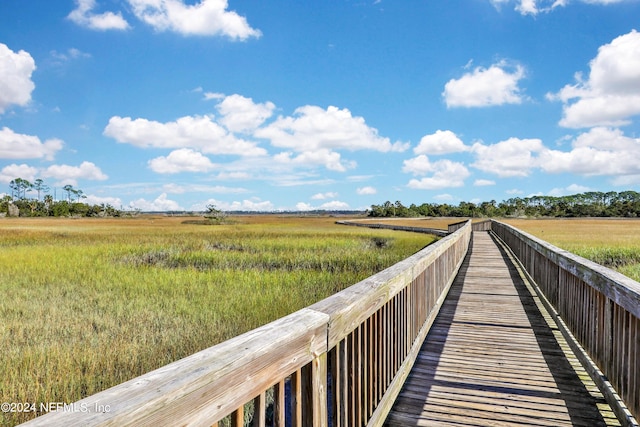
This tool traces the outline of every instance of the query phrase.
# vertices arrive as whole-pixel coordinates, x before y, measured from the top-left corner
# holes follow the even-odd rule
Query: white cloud
[[[580,73],[576,75],[577,84],[567,85],[555,94],[548,94],[547,98],[551,100],[559,100],[563,102],[563,117],[559,124],[563,127],[576,128],[599,126],[618,126],[630,123],[630,117],[640,114],[640,33],[634,30],[629,33],[616,38],[610,43],[599,47],[597,56],[590,62],[590,72],[588,80],[584,81]]]
[[[299,152],[312,151],[322,149],[370,150],[382,152],[403,151],[408,148],[408,144],[397,142],[392,144],[388,138],[379,137],[377,129],[368,126],[363,117],[354,117],[348,109],[340,109],[331,105],[325,110],[319,107],[307,105],[296,109],[293,117],[280,117],[274,122],[256,131],[255,135],[259,137],[269,139],[274,146],[294,149]]]
[[[446,83],[443,94],[447,107],[483,107],[507,104],[520,104],[523,100],[518,83],[525,75],[525,70],[521,65],[510,66],[504,60],[487,68],[477,67],[471,72],[464,75],[459,79],[453,79]]]
[[[334,192],[328,192],[324,193],[318,193],[312,196],[311,199],[314,200],[320,200],[336,198],[338,195],[338,193]]]
[[[172,122],[162,123],[141,118],[133,120],[129,117],[113,116],[104,130],[104,135],[111,137],[122,143],[128,143],[139,147],[172,148],[192,148],[207,154],[229,154],[245,156],[261,156],[266,155],[266,150],[258,147],[256,143],[243,140],[235,137],[207,116],[190,116],[182,117]]]
[[[414,154],[429,154],[433,155],[440,154],[444,154],[467,151],[468,147],[456,136],[456,134],[449,130],[437,130],[434,134],[426,135],[422,137],[418,146],[414,148]]]
[[[365,186],[367,187],[358,188],[355,192],[359,195],[372,195],[377,194],[377,189],[371,186]]]
[[[208,172],[216,166],[207,157],[196,151],[186,148],[172,151],[167,157],[160,156],[148,162],[150,168],[155,172],[165,174],[173,174],[183,172]]]
[[[204,95],[204,100],[213,100],[224,99],[225,97],[225,95],[221,93],[209,92],[205,92]],[[201,91],[203,89],[201,88],[197,88]]]
[[[298,202],[296,205],[296,210],[301,211],[310,211],[315,209],[313,206],[307,203],[303,202]]]
[[[273,159],[276,163],[287,165],[292,165],[300,167],[309,166],[323,166],[329,170],[340,172],[343,172],[356,166],[354,162],[343,162],[340,153],[324,149],[316,149],[318,150],[304,152],[296,156],[291,152],[283,152],[274,156]]]
[[[350,208],[349,204],[345,202],[339,201],[333,201],[322,204],[319,209],[326,210],[346,210]]]
[[[273,113],[275,106],[272,102],[261,103],[255,104],[251,98],[247,98],[237,94],[225,97],[217,106],[218,111],[223,115],[219,122],[232,132],[248,133],[254,130],[264,123]]]
[[[404,161],[403,171],[411,173],[415,175],[423,175],[432,174],[431,176],[420,179],[412,179],[408,184],[408,188],[419,189],[427,189],[429,190],[456,187],[460,187],[464,185],[464,181],[470,174],[468,170],[462,163],[454,162],[446,159],[432,162],[424,154],[417,157]]]
[[[569,0],[489,0],[498,10],[502,6],[513,2],[515,5],[514,9],[523,15],[532,15],[534,16],[540,13],[547,13],[552,11],[556,8],[566,6],[569,2]],[[624,2],[625,0],[580,0],[584,3],[591,4],[597,4],[606,5]]]
[[[39,138],[34,136],[16,133],[7,127],[3,127],[0,131],[0,159],[26,159],[43,158],[47,160],[53,160],[57,152],[63,148],[63,141],[58,139],[51,139],[41,142]]]
[[[183,211],[184,209],[175,201],[167,199],[167,193],[163,193],[153,201],[148,201],[143,198],[135,200],[130,202],[129,207],[133,209],[138,209],[142,211]]]
[[[94,163],[86,161],[79,166],[61,165],[52,165],[42,172],[43,177],[58,179],[57,185],[64,185],[68,184],[76,186],[79,179],[93,180],[97,180],[99,181],[108,179],[108,176],[101,171]]]
[[[121,13],[106,12],[98,14],[92,12],[96,7],[96,0],[76,0],[77,7],[66,17],[78,25],[91,29],[104,31],[107,30],[125,30],[129,28],[128,22],[122,17]]]
[[[350,208],[349,204],[345,202],[335,200],[328,202],[324,203],[319,206],[314,206],[310,204],[302,202],[298,202],[295,206],[298,211],[324,210],[349,210]]]
[[[119,209],[122,205],[122,199],[115,197],[103,197],[92,195],[87,195],[83,202],[92,205],[96,205],[107,204],[112,206]]]
[[[403,172],[411,173],[415,175],[423,175],[433,171],[433,164],[426,155],[420,155],[414,158],[403,161]]]
[[[609,175],[624,180],[623,176],[632,176],[640,174],[640,138],[632,138],[625,136],[621,130],[601,127],[600,126],[578,136],[572,143],[572,150],[568,152],[553,150],[548,150],[542,157],[541,167],[543,171],[550,173],[572,173],[587,176]]]
[[[0,182],[8,184],[11,181],[18,178],[26,179],[28,181],[33,182],[38,173],[37,169],[28,165],[24,164],[19,165],[15,164],[10,165],[6,166],[0,171]]]
[[[496,174],[500,177],[523,177],[528,176],[532,169],[540,165],[540,154],[547,150],[539,139],[529,139],[509,138],[508,140],[502,141],[492,145],[485,145],[479,142],[474,144],[470,149],[476,157],[476,161],[471,166],[488,173]]]
[[[219,209],[225,211],[273,211],[274,207],[273,203],[269,201],[264,201],[256,197],[257,198],[247,199],[240,201],[227,202],[214,199],[209,199],[204,205],[214,205]]]
[[[251,27],[245,18],[232,11],[227,10],[228,5],[226,0],[204,0],[190,6],[179,0],[128,0],[136,17],[152,27],[157,31],[171,31],[186,35],[197,35],[201,36],[216,35],[222,35],[232,39],[245,40],[251,37],[261,37],[261,32]]]
[[[368,150],[381,152],[402,151],[406,150],[409,144],[399,142],[391,143],[390,138],[379,137],[377,129],[368,126],[363,117],[354,117],[348,109],[340,109],[331,105],[325,110],[319,107],[307,105],[296,109],[293,116],[279,118],[273,122],[256,130],[253,136],[270,140],[271,144],[276,147],[283,147],[291,150],[276,155],[275,160],[282,163],[288,163],[300,166],[317,166],[322,165],[328,169],[342,172],[355,167],[355,161],[343,161],[341,155],[335,150],[347,150],[351,151]]]
[[[31,94],[35,87],[35,85],[31,79],[31,75],[36,68],[34,60],[28,52],[21,50],[17,53],[11,50],[7,45],[0,43],[0,114],[4,113],[9,106],[14,105],[25,106],[31,101]]]
[[[576,184],[572,184],[564,188],[554,188],[548,192],[548,196],[556,196],[554,197],[569,195],[582,193],[592,191],[589,187],[583,186]]]

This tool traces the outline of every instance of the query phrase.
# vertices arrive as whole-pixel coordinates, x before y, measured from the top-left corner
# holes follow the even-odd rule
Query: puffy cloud
[[[122,199],[115,197],[102,197],[94,195],[87,195],[84,202],[90,205],[96,205],[107,204],[112,206],[119,209],[122,205]]]
[[[349,204],[345,202],[339,201],[333,201],[322,204],[319,209],[326,210],[345,210],[350,208]]]
[[[377,194],[377,189],[371,186],[365,186],[367,187],[358,188],[355,192],[359,195],[372,195]]]
[[[403,172],[411,173],[415,175],[423,175],[433,171],[433,164],[426,155],[420,155],[414,158],[403,161]]]
[[[21,178],[33,182],[39,171],[35,168],[25,164],[18,165],[14,164],[4,167],[0,172],[0,182],[4,183],[8,183],[13,180],[17,178]]]
[[[325,110],[320,107],[306,105],[295,110],[294,116],[282,117],[267,125],[258,129],[253,133],[256,137],[268,139],[274,147],[282,147],[294,150],[281,153],[275,157],[277,161],[302,165],[324,165],[327,169],[337,171],[345,171],[356,166],[354,162],[342,161],[341,154],[334,150],[369,150],[382,152],[403,151],[408,148],[408,144],[397,142],[393,143],[387,138],[379,137],[377,129],[368,126],[363,117],[354,117],[348,109],[340,109],[331,105]],[[295,157],[293,152],[301,153]]]
[[[539,13],[545,13],[553,11],[555,8],[565,6],[569,3],[569,0],[514,0],[515,6],[515,10],[524,15],[531,15],[535,16]],[[592,4],[608,5],[623,2],[628,0],[581,0],[583,3]],[[511,3],[513,0],[489,0],[498,9],[503,5]]]
[[[461,163],[448,160],[440,160],[435,162],[431,162],[426,155],[421,155],[415,158],[404,161],[403,171],[411,173],[415,175],[423,175],[432,174],[431,176],[420,179],[412,179],[408,184],[408,188],[419,189],[425,189],[429,190],[463,186],[465,180],[470,174],[467,168]]]
[[[299,152],[312,151],[323,149],[331,150],[335,149],[358,150],[370,150],[382,152],[403,151],[408,148],[408,144],[397,142],[392,144],[388,138],[379,137],[377,129],[368,126],[363,117],[354,117],[349,110],[330,106],[325,110],[320,107],[307,105],[296,109],[293,117],[280,117],[274,122],[256,131],[255,135],[259,137],[269,139],[274,146],[294,149]]]
[[[330,170],[339,172],[343,172],[350,168],[354,168],[356,163],[350,162],[343,162],[340,153],[324,149],[319,149],[317,150],[304,152],[296,156],[291,152],[283,152],[274,156],[273,160],[280,164],[300,166],[323,166]]]
[[[523,100],[518,83],[525,75],[525,70],[521,65],[509,66],[504,60],[487,68],[477,67],[471,72],[465,74],[459,79],[453,79],[446,83],[443,95],[447,107],[483,107],[507,104],[520,104]]]
[[[24,159],[43,158],[47,160],[53,160],[55,155],[64,145],[62,141],[58,139],[50,139],[43,142],[36,136],[21,134],[16,133],[7,127],[3,127],[0,131],[0,159]]]
[[[229,130],[233,132],[242,132],[247,133],[253,131],[265,122],[272,115],[275,108],[274,104],[270,102],[255,104],[252,99],[239,95],[236,94],[225,97],[217,106],[218,111],[223,115],[219,121]]]
[[[629,123],[629,118],[640,113],[640,33],[634,30],[629,33],[616,38],[610,43],[599,47],[597,56],[590,62],[590,72],[588,80],[584,81],[580,73],[576,75],[577,84],[567,85],[555,94],[547,94],[547,98],[551,100],[559,100],[564,103],[562,119],[559,124],[564,127],[575,128],[601,126],[618,126]]]
[[[201,36],[216,35],[222,35],[232,39],[245,40],[251,37],[261,37],[261,32],[251,27],[245,18],[232,11],[227,10],[228,4],[226,0],[203,0],[197,4],[189,5],[180,0],[128,0],[136,17],[152,27],[157,31],[173,31],[185,35],[197,35]]]
[[[600,126],[578,136],[572,143],[572,150],[568,152],[553,150],[547,150],[541,158],[541,167],[545,172],[554,173],[573,173],[588,176],[606,175],[617,177],[618,182],[625,182],[624,177],[640,175],[640,139],[626,137],[621,130],[601,127]],[[638,182],[633,178],[630,182]]]
[[[311,205],[307,203],[303,202],[298,202],[296,205],[296,210],[301,211],[310,211],[314,209],[315,208]]]
[[[94,163],[86,161],[79,166],[61,165],[52,165],[42,172],[43,177],[58,179],[58,185],[64,185],[68,184],[76,186],[79,179],[94,180],[105,180],[109,177],[101,171]]]
[[[208,200],[205,205],[214,205],[219,209],[225,211],[273,211],[274,207],[273,203],[269,201],[264,201],[258,198],[253,198],[240,201],[229,202],[212,199]]]
[[[235,137],[207,116],[188,116],[180,118],[172,122],[162,123],[141,118],[134,120],[128,117],[113,116],[104,130],[104,135],[111,137],[122,143],[128,143],[140,147],[171,148],[192,148],[208,154],[229,154],[247,156],[259,156],[266,155],[266,150],[258,147],[256,143],[243,140]]]
[[[133,209],[138,209],[142,211],[183,211],[184,209],[175,201],[167,199],[167,193],[163,193],[153,201],[148,201],[143,198],[135,200],[130,202],[129,207]]]
[[[540,165],[540,154],[547,150],[539,139],[529,139],[509,138],[508,140],[502,141],[492,145],[485,145],[481,143],[476,143],[470,148],[476,157],[476,161],[471,166],[483,171],[498,175],[500,177],[521,177],[528,176],[532,169]]]
[[[162,156],[149,161],[149,167],[155,172],[165,174],[173,174],[183,172],[208,172],[216,166],[207,157],[198,152],[191,149],[184,148],[172,151],[167,157]]]
[[[467,151],[468,147],[456,136],[456,134],[449,130],[441,131],[443,130],[438,130],[433,134],[422,136],[420,143],[414,149],[414,154],[430,154],[434,155],[439,154],[444,154]]]
[[[128,22],[122,17],[121,13],[106,12],[98,14],[92,12],[96,5],[96,0],[76,0],[77,7],[66,17],[78,25],[91,29],[104,31],[107,30],[125,30],[129,28]]]
[[[34,60],[28,52],[20,50],[17,54],[4,44],[0,43],[0,114],[4,113],[7,108],[12,105],[26,106],[31,100],[31,94],[35,87],[35,85],[31,79],[31,75],[36,68]]]

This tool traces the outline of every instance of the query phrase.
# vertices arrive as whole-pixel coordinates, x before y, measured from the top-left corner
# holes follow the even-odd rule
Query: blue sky
[[[0,2],[0,194],[8,192],[11,179],[43,179],[57,198],[63,198],[61,187],[69,183],[84,192],[89,203],[109,203],[118,208],[149,210],[200,210],[210,203],[225,210],[363,209],[388,200],[405,204],[477,202],[541,195],[562,195],[593,191],[640,191],[640,14],[640,0],[367,0],[363,1],[219,0],[7,0]]]

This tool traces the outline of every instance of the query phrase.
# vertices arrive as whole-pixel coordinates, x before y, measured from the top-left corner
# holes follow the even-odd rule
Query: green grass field
[[[137,376],[300,309],[351,285],[407,257],[435,240],[433,236],[335,225],[335,219],[258,216],[233,218],[230,224],[210,226],[185,223],[185,218],[147,217],[132,219],[1,219],[0,224],[0,334],[3,344],[0,356],[0,402],[69,403]],[[13,425],[37,414],[4,414],[3,425]]]
[[[232,218],[228,225],[196,225],[183,218],[145,216],[133,219],[0,219],[0,334],[3,345],[0,355],[0,402],[69,403],[142,374],[314,303],[407,257],[436,240],[430,235],[340,226],[331,218],[303,218],[270,215]],[[505,220],[510,223],[555,245],[614,268],[638,281],[640,277],[640,220],[575,220]],[[412,220],[403,225],[444,229],[457,219]],[[5,414],[1,425],[8,426],[32,418],[36,413]]]
[[[503,221],[561,248],[610,268],[614,269],[635,280],[640,282],[640,219],[581,219],[509,219]]]

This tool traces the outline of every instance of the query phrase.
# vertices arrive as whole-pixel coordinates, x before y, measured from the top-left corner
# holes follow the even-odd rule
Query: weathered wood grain
[[[87,411],[51,413],[37,418],[27,424],[31,426],[78,426],[97,425],[110,426],[209,425],[230,413],[288,375],[327,351],[326,340],[328,316],[312,310],[304,309],[269,324],[170,364],[137,378],[77,402],[78,407],[88,407]],[[109,412],[93,412],[93,407],[101,404],[110,406]]]
[[[640,322],[640,283],[621,274],[563,250],[506,224],[492,221],[492,229],[510,248],[543,293],[545,298],[557,313],[561,323],[581,345],[586,357],[598,366],[589,372],[600,384],[612,401],[623,401],[625,405],[614,404],[614,408],[621,419],[629,419],[631,424],[638,425],[636,420],[640,415],[640,399],[639,395],[640,373],[638,368],[640,343],[637,333]],[[626,415],[630,411],[633,417]]]
[[[604,410],[607,402],[572,353],[568,345],[537,297],[525,283],[515,267],[486,232],[474,232],[472,247],[431,330],[423,344],[416,362],[386,421],[387,426],[424,425],[469,425],[502,426],[518,424],[551,426],[574,425],[620,425],[610,409]]]

